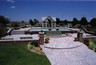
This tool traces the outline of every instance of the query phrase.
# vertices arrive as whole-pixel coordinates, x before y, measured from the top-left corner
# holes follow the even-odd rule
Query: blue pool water
[[[30,31],[42,31],[40,30],[45,31],[49,31],[49,29],[51,29],[51,31],[56,31],[58,29],[60,31],[71,31],[66,27],[62,27],[58,28],[60,27],[56,28],[58,27],[54,28],[39,28],[34,27],[33,29],[32,27]]]

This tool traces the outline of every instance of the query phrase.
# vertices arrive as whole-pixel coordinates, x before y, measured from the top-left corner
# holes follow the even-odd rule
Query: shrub
[[[49,43],[50,38],[48,37],[45,38],[45,43]]]
[[[6,35],[7,31],[6,27],[4,27],[0,26],[0,36],[5,35]]]
[[[48,38],[47,36],[46,39],[50,40],[49,36]]]
[[[89,40],[84,40],[84,44],[88,46],[89,46]]]
[[[45,39],[45,43],[49,43],[49,40],[47,39]]]
[[[94,40],[89,40],[89,48],[93,50],[95,50],[96,46],[93,41]]]
[[[35,45],[33,46],[38,47],[38,42],[37,41],[33,41],[32,40],[31,45]]]
[[[0,27],[0,33],[1,35],[4,31],[4,29],[1,25]]]

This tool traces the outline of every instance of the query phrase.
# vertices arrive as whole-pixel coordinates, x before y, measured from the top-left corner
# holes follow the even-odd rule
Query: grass
[[[25,44],[15,44],[17,45],[4,46],[0,46],[0,65],[51,65],[49,61],[46,57],[47,56],[37,54],[35,53],[30,52],[27,48],[27,45]]]
[[[96,45],[96,41],[94,41],[95,46]]]
[[[92,40],[89,40],[89,48],[95,51],[96,47],[96,42]]]

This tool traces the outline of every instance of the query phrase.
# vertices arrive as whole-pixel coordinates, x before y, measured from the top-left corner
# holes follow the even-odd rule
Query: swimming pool
[[[38,31],[38,32],[42,30],[43,31],[50,31],[48,30],[54,31],[58,31],[56,30],[63,31],[71,31],[66,27],[60,27],[56,28],[58,27],[54,28],[37,28],[35,27],[30,29],[31,32]]]
[[[39,27],[41,28],[37,27],[32,27],[28,32],[27,30],[26,34],[37,34],[42,31],[46,34],[47,32],[51,30],[51,31],[55,32],[56,31],[60,31],[62,34],[67,33],[71,33],[72,31],[67,27],[59,27],[51,28],[49,27],[45,28]]]

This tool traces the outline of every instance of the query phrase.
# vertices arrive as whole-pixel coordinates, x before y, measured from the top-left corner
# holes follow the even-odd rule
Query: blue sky
[[[87,0],[84,1],[84,0],[83,1],[79,0],[78,1],[74,0],[75,1],[69,0],[0,0],[0,15],[2,15],[6,17],[7,17],[13,21],[23,21],[21,20],[28,21],[30,19],[34,20],[33,19],[35,18],[39,20],[40,22],[42,18],[42,17],[47,16],[59,17],[59,18],[64,20],[65,19],[69,20],[69,21],[73,19],[75,16],[79,21],[83,15],[84,16],[86,17],[89,22],[91,18],[96,18],[96,1],[94,0],[93,1]]]

